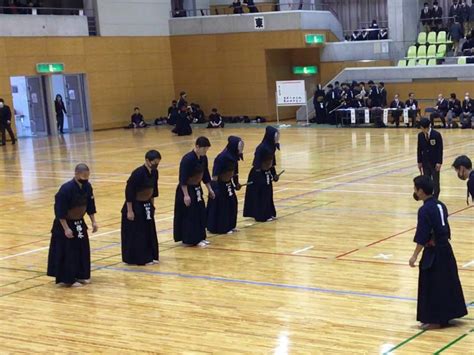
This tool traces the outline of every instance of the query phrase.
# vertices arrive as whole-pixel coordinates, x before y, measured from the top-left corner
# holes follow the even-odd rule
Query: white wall
[[[168,21],[170,17],[171,7],[171,0],[97,0],[97,13],[99,32],[101,36],[165,36],[169,35],[169,30]]]
[[[89,36],[87,20],[86,16],[72,16],[50,15],[20,15],[0,14],[0,37],[17,36],[40,36],[44,37],[51,36]]]
[[[23,76],[19,77],[11,77],[10,82],[11,86],[15,86],[19,91],[16,93],[12,93],[13,101],[12,113],[15,118],[15,124],[18,137],[31,136],[31,131],[29,115],[29,109],[27,97],[26,82],[26,78]]]

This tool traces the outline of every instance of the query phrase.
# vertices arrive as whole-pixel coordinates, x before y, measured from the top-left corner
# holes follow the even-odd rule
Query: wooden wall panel
[[[165,115],[168,106],[174,95],[174,88],[169,37],[106,37],[85,37],[81,38],[0,38],[0,97],[4,97],[9,105],[13,106],[11,100],[10,76],[36,75],[35,64],[42,62],[64,62],[67,73],[85,73],[88,83],[93,129],[100,129],[118,127],[128,124],[133,107],[140,106],[146,119],[150,119]]]

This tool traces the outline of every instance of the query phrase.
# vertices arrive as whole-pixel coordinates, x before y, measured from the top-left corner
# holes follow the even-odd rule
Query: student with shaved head
[[[90,170],[86,164],[78,164],[75,169],[75,175],[73,179],[62,185],[55,197],[54,210],[55,214],[49,251],[47,275],[56,278],[56,285],[78,287],[90,283],[90,248],[87,230],[88,228],[84,220],[84,214],[88,214],[92,223],[92,232],[94,233],[99,229],[95,219],[96,209],[92,186],[89,182]]]

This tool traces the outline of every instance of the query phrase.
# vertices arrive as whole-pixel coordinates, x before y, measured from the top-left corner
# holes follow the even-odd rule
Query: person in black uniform
[[[55,109],[57,124],[57,128],[59,132],[59,133],[63,134],[64,133],[63,129],[64,125],[64,114],[67,114],[63,100],[62,96],[59,94],[57,94],[55,100]]]
[[[144,120],[143,116],[140,112],[139,106],[134,108],[134,113],[131,117],[131,127],[134,128],[145,128],[147,125],[145,121]]]
[[[424,5],[423,9],[421,10],[420,19],[425,30],[425,32],[428,32],[429,31],[432,24],[432,11],[429,7],[429,3],[425,2]]]
[[[317,88],[314,95],[313,102],[314,107],[316,116],[315,117],[314,122],[318,123],[319,124],[326,123],[327,121],[327,116],[325,102],[325,96],[326,94],[324,90],[321,85],[322,84],[318,84]]]
[[[181,108],[178,116],[177,118],[176,127],[171,131],[179,136],[183,136],[190,135],[192,134],[192,128],[190,122],[191,119],[189,115],[188,110],[186,106],[181,106]]]
[[[207,128],[224,128],[224,123],[222,117],[216,108],[214,108],[213,107],[212,112],[209,116],[209,122]]]
[[[187,96],[186,92],[182,91],[181,93],[180,91],[180,96],[177,103],[177,107],[179,112],[181,112],[182,107],[188,108]]]
[[[327,123],[334,125],[337,123],[336,120],[336,115],[335,111],[338,107],[340,103],[340,98],[337,94],[332,84],[327,85],[328,90],[325,96],[325,100],[327,112]]]
[[[388,104],[387,99],[387,91],[386,91],[384,82],[380,82],[378,87],[380,96],[380,101],[381,107],[387,107]]]
[[[74,179],[62,185],[55,197],[54,207],[55,217],[51,231],[52,235],[49,250],[47,275],[56,278],[56,284],[78,287],[90,283],[90,249],[88,233],[88,228],[83,218],[86,212],[89,216],[93,226],[92,233],[97,232],[98,226],[95,219],[96,209],[92,186],[89,182],[90,170],[86,164],[78,164],[75,168],[75,174]]]
[[[204,123],[206,122],[205,115],[199,104],[192,104],[194,103],[191,104],[192,112],[193,123],[197,123],[199,124]]]
[[[211,185],[215,194],[215,199],[209,199],[207,206],[207,228],[211,233],[220,234],[232,233],[236,231],[238,208],[238,203],[235,191],[240,191],[238,163],[243,157],[244,141],[239,137],[229,135],[227,147],[215,158],[214,162]]]
[[[233,2],[231,6],[228,7],[233,9],[233,14],[242,14],[243,12],[243,8],[241,3],[240,0],[233,0]]]
[[[6,145],[6,131],[8,131],[11,141],[13,145],[16,143],[16,139],[12,129],[11,127],[12,113],[10,107],[4,103],[4,99],[0,98],[0,126],[1,136],[2,140],[0,144],[2,146]]]
[[[177,101],[175,100],[173,100],[171,105],[168,109],[167,123],[170,125],[176,125],[179,114],[179,111],[177,107]]]
[[[253,166],[249,174],[247,181],[253,183],[248,185],[245,194],[244,208],[243,217],[253,217],[256,221],[261,222],[271,221],[276,219],[276,211],[273,199],[273,181],[277,182],[279,179],[275,169],[276,163],[275,154],[276,150],[280,148],[279,140],[280,134],[276,128],[267,125],[265,135],[261,144],[257,146],[254,157]]]
[[[122,261],[128,264],[139,265],[149,265],[159,261],[159,251],[155,221],[155,208],[154,199],[159,196],[158,187],[158,166],[161,160],[161,154],[155,150],[149,150],[145,156],[145,163],[133,171],[126,184],[125,195],[126,200],[121,211],[122,215],[121,231],[122,251]]]
[[[465,97],[462,104],[462,111],[460,117],[462,128],[473,128],[474,130],[474,99],[471,98],[469,92],[465,92]],[[474,18],[473,21],[474,23]]]
[[[181,242],[187,246],[197,246],[204,247],[209,243],[206,239],[206,209],[201,182],[202,180],[207,187],[209,196],[212,199],[216,197],[211,185],[211,179],[208,168],[208,160],[206,155],[211,145],[209,139],[205,137],[199,137],[196,141],[195,148],[190,152],[184,155],[180,163],[179,172],[179,183],[176,190],[174,216],[174,242]]]
[[[443,161],[443,142],[441,134],[430,127],[430,122],[427,118],[423,118],[420,122],[421,130],[423,131],[418,134],[417,156],[418,166],[420,173],[431,178],[434,184],[434,195],[436,199],[439,197],[440,191],[440,172]]]
[[[472,169],[472,161],[465,154],[456,158],[452,165],[458,175],[459,179],[463,180],[467,180],[467,199],[466,201],[469,206],[469,194],[474,202],[474,172]]]
[[[434,1],[433,4],[432,14],[433,22],[433,28],[437,33],[443,25],[443,19],[442,21],[443,13],[443,9],[439,6],[438,1]]]
[[[254,2],[254,0],[244,0],[243,2],[246,4],[250,13],[258,13],[259,11],[257,7]]]
[[[382,119],[383,111],[381,110],[383,97],[378,86],[377,86],[372,80],[368,82],[370,88],[368,97],[369,99],[369,105],[372,114],[374,118],[376,128],[377,127],[383,127],[385,126]]]
[[[448,325],[450,320],[468,315],[462,288],[460,281],[455,257],[449,241],[451,237],[450,227],[448,221],[448,210],[444,204],[432,196],[433,190],[433,181],[426,176],[419,176],[414,179],[414,200],[423,200],[423,205],[418,212],[418,221],[414,240],[416,247],[412,256],[409,261],[409,266],[414,267],[420,251],[424,251],[419,265],[417,320],[422,323],[421,328],[425,330],[437,329]]]
[[[449,104],[442,94],[439,94],[436,106],[434,108],[434,112],[431,113],[430,116],[431,125],[434,127],[434,119],[436,118],[440,118],[442,122],[444,128],[446,128],[446,116],[449,110]]]
[[[453,119],[460,116],[462,112],[462,106],[460,100],[458,100],[455,93],[451,93],[449,102],[448,103],[448,108],[447,119],[448,123],[447,124],[448,128],[452,128],[453,126]]]
[[[410,94],[409,92],[409,97],[407,101],[406,99],[405,105],[408,110],[408,114],[409,120],[411,117],[412,123],[412,127],[415,128],[416,126],[416,118],[418,114],[419,110],[418,102],[415,98],[415,94],[411,92]],[[407,127],[409,127],[409,123],[408,122]]]
[[[395,94],[394,99],[391,103],[390,106],[391,109],[395,109],[392,112],[392,116],[396,127],[399,127],[400,120],[400,116],[401,116],[405,107],[404,103],[399,100],[399,93]]]

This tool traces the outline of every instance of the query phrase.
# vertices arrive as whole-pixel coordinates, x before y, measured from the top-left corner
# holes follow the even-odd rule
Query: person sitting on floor
[[[221,115],[219,114],[217,109],[213,107],[212,112],[209,116],[209,123],[207,127],[208,128],[224,128],[224,123]]]
[[[143,128],[148,126],[144,120],[143,116],[140,112],[139,106],[134,108],[134,113],[131,117],[131,127],[136,128]]]

